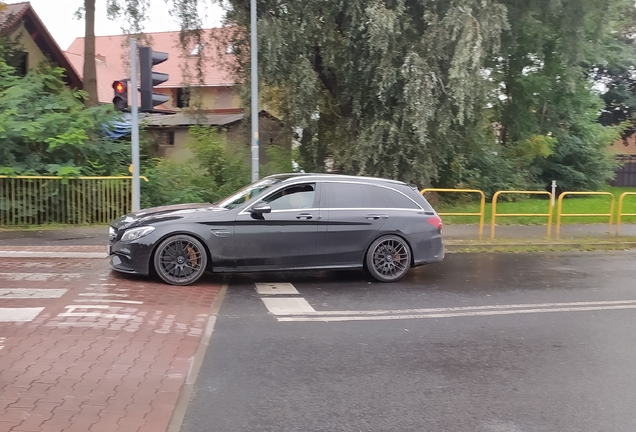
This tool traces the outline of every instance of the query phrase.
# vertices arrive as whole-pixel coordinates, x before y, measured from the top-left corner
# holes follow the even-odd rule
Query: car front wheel
[[[154,257],[154,266],[157,273],[162,280],[169,284],[182,286],[192,284],[202,276],[205,271],[207,263],[207,254],[202,244],[196,238],[186,235],[176,235],[165,239],[160,243],[155,252]]]
[[[402,278],[406,273],[410,267],[411,257],[410,249],[405,240],[400,237],[392,235],[388,235],[379,238],[374,241],[369,248],[366,255],[366,268],[370,275],[375,279],[382,282],[395,282]]]

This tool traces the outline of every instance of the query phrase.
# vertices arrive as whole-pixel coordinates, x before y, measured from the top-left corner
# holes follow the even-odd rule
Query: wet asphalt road
[[[290,431],[461,431],[473,432],[598,431],[636,431],[636,251],[546,254],[450,254],[443,263],[415,269],[397,285],[370,282],[357,272],[240,275],[232,278],[181,430],[185,432]],[[291,282],[299,294],[285,297],[305,299],[316,313],[273,315],[262,299],[277,296],[258,295],[253,282]]]

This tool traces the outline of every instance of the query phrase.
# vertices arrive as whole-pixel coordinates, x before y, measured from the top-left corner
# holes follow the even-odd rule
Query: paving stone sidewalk
[[[168,430],[187,379],[197,361],[197,353],[213,317],[211,308],[221,289],[222,280],[210,274],[191,287],[172,287],[148,278],[124,277],[110,271],[106,259],[48,259],[10,258],[0,260],[0,432],[164,432]]]

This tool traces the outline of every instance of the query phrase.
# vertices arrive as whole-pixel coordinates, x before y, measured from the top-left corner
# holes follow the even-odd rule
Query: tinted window
[[[304,185],[296,185],[285,188],[267,197],[263,201],[269,204],[273,210],[291,210],[307,208],[312,208],[313,206],[315,195],[315,184],[306,184]]]
[[[405,209],[421,209],[417,204],[403,194],[391,189],[384,188],[383,193],[385,197],[385,200],[389,202],[392,208]]]
[[[391,207],[382,194],[382,188],[372,185],[349,183],[327,183],[327,202],[326,206],[329,208],[387,208]]]

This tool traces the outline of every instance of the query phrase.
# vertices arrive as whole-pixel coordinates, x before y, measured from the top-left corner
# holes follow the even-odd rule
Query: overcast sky
[[[84,36],[84,21],[74,19],[74,13],[83,4],[83,0],[29,0],[33,8],[61,48],[65,51],[75,38]],[[178,24],[169,14],[169,7],[164,0],[151,0],[152,5],[149,20],[145,25],[145,32],[170,31],[179,30]],[[110,21],[106,18],[106,0],[96,0],[96,19],[95,32],[97,36],[121,34],[121,23]],[[201,10],[208,16],[204,21],[204,27],[209,28],[219,26],[222,15],[222,9],[217,5],[207,0],[207,7]],[[5,0],[5,3],[19,3],[15,0]]]

